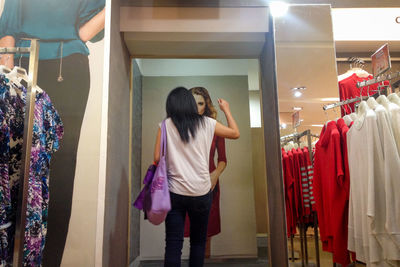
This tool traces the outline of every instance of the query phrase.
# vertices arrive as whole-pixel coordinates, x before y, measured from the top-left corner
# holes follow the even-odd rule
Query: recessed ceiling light
[[[303,107],[293,107],[294,112],[295,111],[299,111],[303,109]]]
[[[298,91],[295,91],[294,94],[295,97],[299,97],[302,96],[302,92]]]
[[[325,125],[321,124],[313,124],[310,126],[315,127],[322,127]]]
[[[321,98],[321,101],[328,102],[336,102],[340,101],[340,99],[336,97],[333,97],[329,98]]]
[[[288,10],[289,6],[287,3],[278,1],[273,1],[275,2],[271,2],[269,5],[271,12],[272,16],[275,17],[279,17],[285,15]]]

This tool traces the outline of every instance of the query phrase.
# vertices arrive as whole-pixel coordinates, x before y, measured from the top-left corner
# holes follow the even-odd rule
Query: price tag
[[[372,66],[373,74],[375,77],[385,72],[391,68],[391,64],[388,45],[387,43],[380,48],[371,56],[372,62]]]

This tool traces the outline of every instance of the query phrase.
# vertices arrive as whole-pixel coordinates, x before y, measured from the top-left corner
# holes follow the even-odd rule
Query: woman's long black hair
[[[194,138],[198,129],[199,125],[204,123],[204,118],[200,114],[199,116],[196,102],[192,94],[189,90],[184,87],[177,87],[170,92],[167,98],[166,107],[167,117],[171,118],[178,131],[182,141],[185,143],[188,143],[190,139],[190,135]]]

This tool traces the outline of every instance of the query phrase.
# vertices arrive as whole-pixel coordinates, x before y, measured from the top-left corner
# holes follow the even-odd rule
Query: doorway
[[[229,24],[236,27],[229,27],[230,32],[215,32],[206,34],[200,30],[194,33],[189,31],[176,33],[157,33],[152,36],[149,32],[133,33],[124,33],[123,40],[127,47],[131,56],[138,58],[226,58],[230,59],[241,58],[248,58],[259,59],[260,64],[260,76],[259,81],[261,92],[263,121],[268,127],[264,128],[263,134],[265,155],[267,159],[264,166],[267,176],[268,216],[275,218],[268,221],[270,232],[267,240],[274,245],[269,245],[269,263],[278,266],[287,266],[287,257],[284,218],[283,192],[279,154],[280,149],[279,138],[279,127],[276,98],[276,89],[274,67],[274,43],[271,20],[268,14],[268,10],[264,8],[250,8],[244,11],[240,8],[232,8],[231,13],[224,9],[217,12],[203,13],[194,18],[206,21],[205,14],[215,19],[227,14],[235,18],[253,18],[246,23],[257,23],[256,17],[262,15],[263,21],[252,27],[243,27],[242,23]],[[121,102],[121,97],[117,98],[119,91],[111,90],[117,86],[114,81],[124,77],[117,70],[121,57],[126,54],[124,45],[118,44],[119,40],[115,39],[116,45],[112,46],[113,49],[122,47],[122,53],[111,59],[111,66],[116,67],[109,70],[115,74],[110,77],[110,95],[113,99],[112,105],[118,108],[117,99]],[[117,225],[123,225],[113,217],[106,216],[104,236],[104,240],[114,240],[123,235],[124,230]],[[103,256],[103,261],[111,263],[115,260],[120,261],[117,255],[122,254],[118,248],[104,242],[103,250],[107,256]],[[107,137],[111,141],[108,149],[118,154],[117,148],[110,145],[113,144],[123,148],[118,142],[120,131],[113,130]],[[124,31],[123,14],[129,14],[129,18],[142,17],[134,12],[126,12],[121,9],[120,28]],[[112,202],[106,203],[106,215],[112,212],[114,204],[120,203],[120,197]],[[117,175],[107,177],[107,183],[117,185],[115,179],[120,179]],[[114,126],[119,123],[115,116],[109,115],[109,124]],[[107,194],[113,197],[113,191],[122,189],[114,185]],[[237,27],[252,29],[253,32],[240,32]],[[186,8],[181,22],[184,26],[189,24],[182,21],[188,17]],[[182,53],[178,56],[171,51],[173,46]],[[161,16],[156,10],[151,10],[151,16]],[[208,30],[222,30],[222,27],[206,28]],[[161,37],[167,38],[166,42],[156,42]],[[256,12],[258,16],[252,16],[245,12]],[[121,164],[115,161],[107,165],[111,166]],[[145,25],[136,25],[146,31]],[[134,48],[131,52],[130,42],[133,42]],[[114,109],[110,107],[108,112],[115,113]],[[136,232],[132,227],[129,236]],[[131,162],[136,160],[131,152]],[[109,172],[118,170],[109,167]],[[190,46],[194,41],[198,46]],[[135,54],[142,49],[143,54]],[[131,127],[131,137],[135,136]],[[138,168],[130,168],[132,173]],[[204,41],[206,37],[210,38],[208,42]],[[219,53],[210,53],[211,49]],[[135,108],[131,102],[131,111]],[[159,23],[164,18],[158,17]],[[221,23],[226,25],[228,19]],[[140,188],[140,182],[136,188]],[[165,23],[169,23],[167,18]]]

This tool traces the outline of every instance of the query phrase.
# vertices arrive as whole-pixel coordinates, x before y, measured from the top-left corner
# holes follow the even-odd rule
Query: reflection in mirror
[[[166,117],[165,106],[168,93],[177,86],[183,86],[189,89],[195,87],[194,92],[199,104],[210,106],[211,102],[217,112],[217,120],[226,125],[225,116],[218,106],[217,98],[222,98],[228,101],[233,115],[240,129],[240,138],[236,140],[226,140],[219,144],[215,144],[215,149],[209,154],[213,155],[213,165],[218,168],[219,163],[226,161],[226,166],[219,178],[219,182],[213,193],[213,200],[208,227],[208,245],[206,249],[206,262],[213,264],[243,264],[239,266],[265,266],[267,257],[267,211],[264,139],[260,106],[259,64],[257,59],[135,59],[133,63],[137,66],[136,73],[140,73],[142,82],[134,84],[134,90],[140,87],[141,96],[142,114],[142,138],[141,142],[142,152],[142,174],[144,174],[149,163],[153,161],[153,147],[158,125]],[[140,224],[140,250],[141,266],[155,266],[146,264],[162,263],[164,257],[165,237],[165,225],[155,226],[146,221],[141,213]],[[181,253],[185,263],[189,255],[189,225],[186,220],[184,245]],[[198,87],[205,88],[208,92],[211,101],[209,104],[203,90]]]
[[[313,168],[313,152],[322,128],[328,120],[336,120],[340,115],[340,110],[331,110],[324,112],[322,108],[324,104],[338,100],[337,77],[330,5],[295,5],[290,7],[286,15],[275,19],[277,75],[281,132],[282,159],[285,190],[285,200],[289,253],[289,260],[303,264],[307,263],[325,266],[332,266],[332,254],[326,252],[331,244],[329,240],[331,233],[326,231],[326,222],[321,220],[320,214],[317,214],[316,193],[316,186]],[[347,245],[343,248],[347,252]]]

